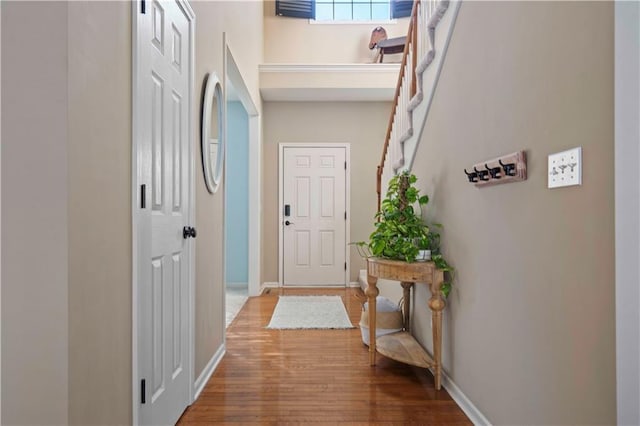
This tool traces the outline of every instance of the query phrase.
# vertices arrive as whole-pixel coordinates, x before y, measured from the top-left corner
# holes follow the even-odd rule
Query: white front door
[[[309,286],[346,285],[346,155],[346,147],[288,147],[283,148],[282,180],[283,188],[282,208],[283,212],[282,230],[283,234],[283,285],[298,286]]]
[[[137,208],[138,244],[137,340],[138,350],[137,370],[140,387],[138,405],[139,423],[153,425],[175,424],[190,401],[191,372],[189,326],[190,271],[192,237],[182,231],[191,226],[192,202],[190,187],[192,174],[191,161],[192,153],[190,136],[192,91],[190,78],[192,67],[191,53],[193,16],[184,1],[145,1],[145,10],[138,9],[136,58],[138,62],[136,85],[136,134],[138,179],[140,186],[140,204]]]

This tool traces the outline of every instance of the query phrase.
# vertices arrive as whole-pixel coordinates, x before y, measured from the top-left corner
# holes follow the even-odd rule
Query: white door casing
[[[223,91],[225,98],[224,104],[226,106],[228,93],[226,86],[229,82],[234,88],[236,95],[249,116],[249,145],[248,149],[249,173],[248,179],[249,207],[248,233],[250,242],[248,252],[249,259],[248,270],[248,286],[249,296],[258,296],[260,292],[260,272],[262,204],[261,199],[261,161],[262,156],[260,116],[240,70],[234,58],[232,44],[227,33],[223,33],[223,43],[225,47],[223,56],[225,89]],[[225,235],[225,239],[230,236]]]
[[[347,256],[348,226],[348,145],[342,144],[281,144],[280,169],[281,194],[279,206],[280,210],[281,256],[281,283],[286,286],[346,286],[348,282],[348,260]],[[285,216],[288,205],[289,216]]]
[[[185,0],[156,1],[134,2],[134,63],[133,222],[134,283],[133,294],[133,334],[134,424],[174,424],[191,401],[193,376],[193,240],[183,235],[183,229],[194,225],[193,166],[193,59],[195,15]]]

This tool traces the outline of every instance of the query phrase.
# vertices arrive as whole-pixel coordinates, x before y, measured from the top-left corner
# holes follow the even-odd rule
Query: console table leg
[[[431,297],[428,303],[429,307],[432,312],[432,327],[434,354],[434,363],[435,361],[434,372],[435,386],[437,390],[441,389],[442,355],[442,312],[446,304],[441,293],[441,285],[444,280],[443,271],[437,271],[435,279],[431,286]]]
[[[371,366],[375,366],[376,362],[376,314],[377,306],[376,299],[379,293],[376,283],[379,278],[368,275],[367,280],[368,285],[365,293],[368,298],[369,328],[369,360]]]
[[[441,390],[441,371],[442,367],[441,354],[442,337],[441,333],[442,327],[442,311],[432,311],[433,328],[432,333],[433,333],[434,351],[434,359],[435,363],[434,370],[434,374],[435,386],[436,390]]]

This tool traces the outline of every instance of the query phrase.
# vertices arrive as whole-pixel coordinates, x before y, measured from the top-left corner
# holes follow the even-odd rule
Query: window
[[[391,19],[391,13],[390,0],[316,0],[315,19],[318,21],[385,21]]]
[[[313,19],[323,22],[338,21],[382,21],[410,16],[414,0],[275,0],[276,16]]]

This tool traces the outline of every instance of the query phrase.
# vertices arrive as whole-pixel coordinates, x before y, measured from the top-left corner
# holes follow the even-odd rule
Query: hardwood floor
[[[362,425],[381,424],[396,425],[413,424],[432,425],[441,424],[454,425],[471,423],[445,390],[435,391],[432,373],[387,359],[379,354],[376,367],[368,366],[368,349],[362,342],[359,328],[340,330],[265,330],[280,295],[295,295],[336,294],[342,296],[353,324],[358,325],[362,306],[356,296],[360,289],[271,289],[269,294],[249,299],[227,331],[227,353],[198,399],[182,416],[179,425],[212,424],[345,424]]]

